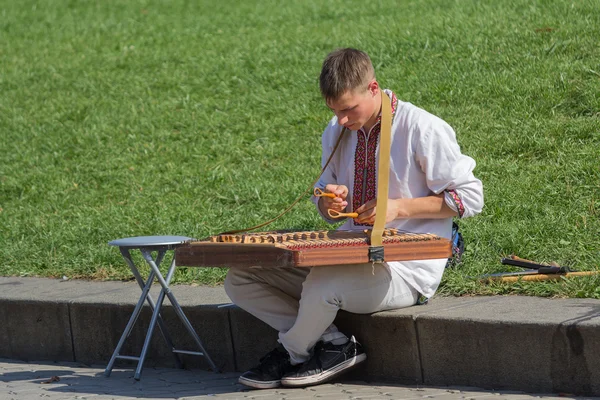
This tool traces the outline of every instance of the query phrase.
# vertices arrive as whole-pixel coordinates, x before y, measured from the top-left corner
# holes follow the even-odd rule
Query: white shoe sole
[[[321,373],[310,376],[302,377],[289,377],[281,379],[281,384],[284,386],[291,387],[308,386],[323,383],[334,378],[347,370],[366,360],[367,356],[363,353],[336,366],[328,370]]]
[[[258,381],[250,379],[243,377],[238,378],[238,382],[244,385],[255,388],[260,389],[267,389],[276,388],[281,386],[281,382],[280,380],[270,381]]]

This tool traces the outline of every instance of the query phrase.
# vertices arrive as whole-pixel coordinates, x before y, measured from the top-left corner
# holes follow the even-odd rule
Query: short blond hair
[[[348,91],[352,91],[358,89],[366,89],[369,82],[376,77],[371,60],[365,52],[351,48],[344,48],[338,49],[328,54],[323,63],[320,78],[320,88],[322,96],[327,100],[336,100]]]

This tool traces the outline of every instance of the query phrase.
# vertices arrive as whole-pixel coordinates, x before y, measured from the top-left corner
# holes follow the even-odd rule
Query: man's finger
[[[364,213],[370,210],[375,210],[376,204],[375,202],[368,202],[359,207],[355,212],[359,213],[360,214]]]
[[[377,203],[376,200],[371,200],[365,204],[366,209],[373,209],[375,208]]]
[[[327,184],[325,187],[326,191],[333,193],[337,190],[338,186],[339,185],[331,184]]]
[[[344,198],[347,197],[348,190],[347,189],[345,186],[342,185],[338,187],[335,192],[337,196]]]

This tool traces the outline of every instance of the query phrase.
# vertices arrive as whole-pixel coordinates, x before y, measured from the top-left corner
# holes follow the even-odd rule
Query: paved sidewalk
[[[352,382],[325,384],[304,389],[291,389],[251,390],[237,383],[237,373],[217,374],[205,371],[150,368],[145,369],[139,383],[133,379],[133,369],[114,369],[111,376],[107,379],[103,374],[103,367],[99,366],[90,367],[77,363],[60,363],[48,362],[30,363],[4,359],[0,359],[0,400],[45,400],[90,399],[94,400],[167,399],[191,400],[196,399],[240,399],[277,400],[281,399],[296,400],[317,398],[334,400],[341,399],[439,399],[447,400],[462,399],[502,399],[565,398],[569,395],[535,395],[516,392],[482,390],[475,388],[444,387],[440,388]]]

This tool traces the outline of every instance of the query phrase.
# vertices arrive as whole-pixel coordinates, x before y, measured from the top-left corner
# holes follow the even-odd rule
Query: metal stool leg
[[[105,376],[110,376],[112,370],[115,362],[117,358],[125,358],[132,359],[135,357],[130,357],[120,356],[120,351],[126,339],[129,335],[140,312],[148,294],[151,285],[154,279],[155,272],[153,270],[149,275],[148,279],[142,290],[142,294],[137,303],[125,329],[121,337],[105,370]]]
[[[173,292],[168,292],[167,295],[177,314],[184,325],[195,341],[198,346],[201,350],[202,354],[206,359],[214,372],[220,372],[218,368],[212,360],[209,355],[206,351],[199,337],[188,319],[181,308],[179,304],[172,293]]]
[[[174,257],[170,266],[166,280],[166,282],[163,278],[157,265],[155,264],[147,250],[142,249],[142,254],[156,275],[158,280],[163,288],[161,294],[165,293],[168,297],[177,314],[184,325],[193,338],[196,343],[201,350],[201,353],[195,352],[186,352],[188,353],[198,355],[203,355],[207,360],[213,371],[220,372],[212,360],[206,351],[199,337],[193,327],[184,313],[174,295],[170,289],[169,286],[170,281],[175,270],[175,259]]]
[[[133,379],[139,380],[143,369],[143,365],[148,351],[153,334],[154,328],[157,322],[165,295],[165,286],[168,290],[168,285],[175,271],[175,259],[174,257],[169,268],[166,280],[163,277],[160,271],[159,266],[151,256],[151,250],[142,248],[141,251],[144,258],[151,267],[152,271],[159,281],[161,283],[162,289],[157,299],[156,306],[149,326],[136,371]]]
[[[179,355],[173,351],[175,347],[162,318],[160,314],[158,316],[158,325],[162,335],[173,355],[176,363],[176,367],[182,369],[183,367]],[[124,248],[120,248],[121,253],[128,265],[140,287],[143,289],[144,285],[144,281],[131,257],[129,250]],[[166,253],[166,250],[159,250],[156,260],[156,264],[160,265]],[[151,295],[148,291],[147,300],[153,313],[156,307]]]

